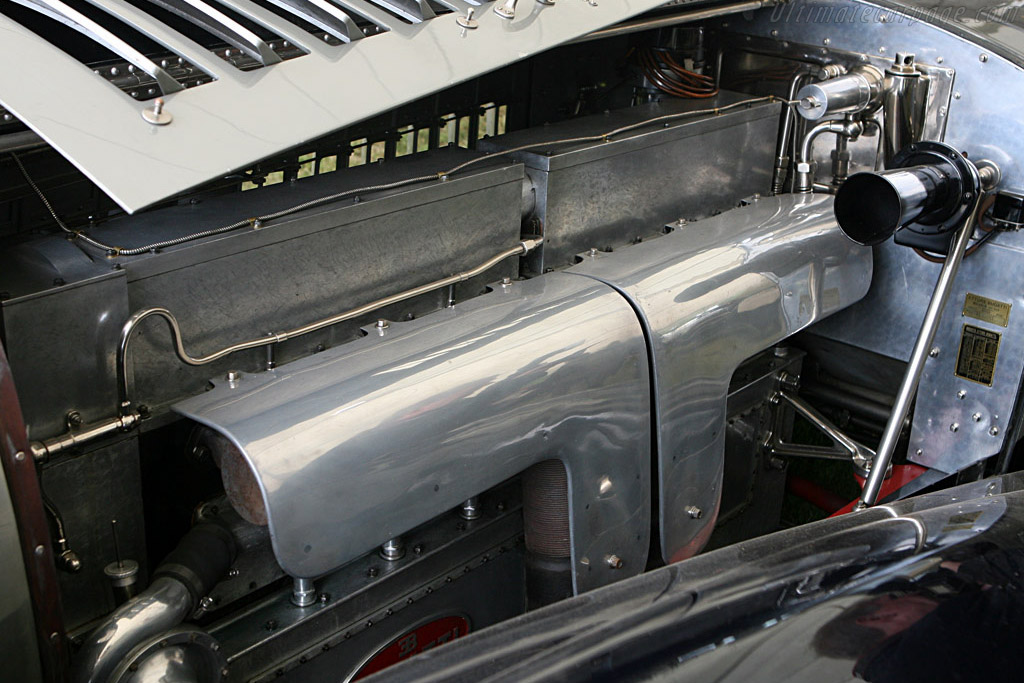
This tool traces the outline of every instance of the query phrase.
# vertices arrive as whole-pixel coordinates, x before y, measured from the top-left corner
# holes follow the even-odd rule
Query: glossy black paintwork
[[[571,681],[580,680],[641,681],[1017,681],[1024,666],[1024,475],[1015,473],[788,530],[718,550],[542,609],[478,633],[381,673],[374,681]]]

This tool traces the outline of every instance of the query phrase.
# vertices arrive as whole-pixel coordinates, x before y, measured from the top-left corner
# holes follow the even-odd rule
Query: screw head
[[[160,126],[167,125],[173,120],[173,116],[164,110],[164,102],[162,98],[156,98],[152,106],[142,110],[141,114],[144,120],[153,125]]]
[[[703,515],[702,509],[696,506],[686,506],[685,510],[689,517],[693,519],[701,519]]]
[[[972,420],[979,423],[982,418],[982,414],[978,412],[975,412],[972,416]]]
[[[15,453],[14,457],[16,461],[23,461],[26,457],[24,452],[23,451],[19,451]]]
[[[964,390],[959,390],[956,395],[959,400],[964,400],[966,396],[966,391]]]
[[[994,437],[994,436],[998,436],[1000,432],[999,428],[996,426],[992,426],[989,431],[989,434]]]
[[[933,358],[937,358],[938,357],[940,353],[940,349],[937,347],[933,347],[929,352],[929,357]]]
[[[241,372],[234,370],[230,370],[225,374],[225,379],[229,382],[234,382],[238,381],[241,377]]]
[[[959,423],[955,422],[954,422],[949,425],[949,430],[954,433],[958,432],[960,427]]]
[[[983,53],[979,55],[979,60],[981,63],[985,63],[989,60],[989,56],[987,54]]]
[[[619,569],[623,567],[623,562],[620,557],[614,554],[610,554],[605,557],[605,562],[609,568],[614,569]]]

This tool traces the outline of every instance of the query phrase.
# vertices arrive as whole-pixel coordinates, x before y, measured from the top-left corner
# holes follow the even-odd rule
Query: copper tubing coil
[[[667,52],[658,52],[656,57],[654,50],[646,49],[638,52],[639,65],[645,77],[659,89],[666,93],[677,97],[690,98],[709,98],[714,96],[719,92],[712,77],[695,73],[686,69],[678,63]]]

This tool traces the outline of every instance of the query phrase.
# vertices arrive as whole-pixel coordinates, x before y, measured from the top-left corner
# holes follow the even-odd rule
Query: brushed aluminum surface
[[[608,287],[577,276],[555,273],[533,280],[496,286],[493,292],[423,318],[370,331],[363,339],[263,373],[244,374],[234,382],[213,380],[213,390],[175,405],[175,411],[222,432],[242,450],[260,483],[277,561],[292,576],[314,577],[334,569],[540,461],[555,458],[566,463],[569,479],[574,589],[581,592],[644,570],[649,538],[650,394],[647,352],[639,322],[626,300]],[[613,570],[599,560],[610,553],[623,558],[623,568]]]
[[[743,360],[862,298],[870,285],[872,266],[871,250],[853,243],[842,234],[833,217],[831,196],[784,195],[759,199],[752,204],[688,226],[652,242],[646,242],[608,256],[597,253],[570,270],[610,284],[627,296],[640,313],[651,348],[654,379],[661,545],[665,561],[676,561],[697,553],[710,535],[719,507],[724,458],[726,400],[731,376]],[[686,513],[693,506],[704,514]]]
[[[918,392],[908,452],[910,461],[949,473],[953,473],[999,452],[1010,429],[1010,420],[1024,368],[1024,293],[1018,285],[1022,252],[998,245],[987,245],[978,253],[964,260],[938,328],[932,348],[938,348],[937,355],[926,360]],[[959,377],[955,373],[962,332],[965,324],[1001,335],[991,386]],[[969,292],[1011,304],[1005,327],[964,314],[964,303]],[[935,272],[941,267],[936,264],[926,264]]]

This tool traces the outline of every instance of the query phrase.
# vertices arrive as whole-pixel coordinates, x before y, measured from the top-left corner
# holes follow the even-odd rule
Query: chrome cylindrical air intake
[[[866,245],[879,245],[903,227],[925,240],[941,238],[955,229],[981,190],[981,178],[975,166],[951,146],[935,142],[923,142],[909,145],[894,157],[891,170],[879,173],[866,172],[854,174],[839,187],[833,208],[840,228],[852,241]]]

